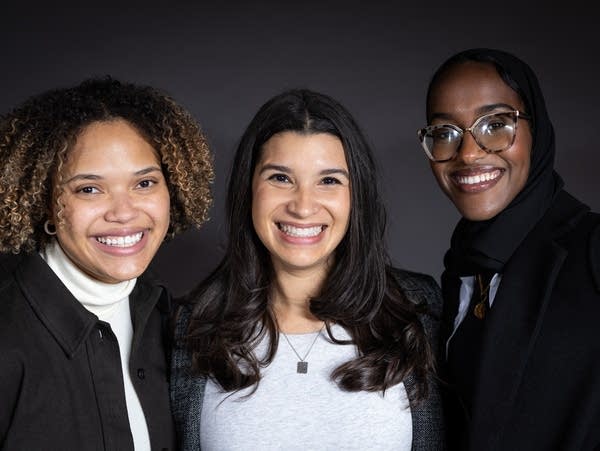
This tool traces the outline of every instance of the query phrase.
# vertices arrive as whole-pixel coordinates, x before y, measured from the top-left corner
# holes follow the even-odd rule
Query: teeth
[[[496,179],[500,176],[501,172],[499,169],[494,171],[481,174],[473,176],[460,176],[456,177],[457,181],[461,184],[465,184],[469,185],[472,184],[476,184]]]
[[[112,237],[96,237],[96,240],[101,243],[109,246],[120,247],[129,247],[137,243],[141,240],[144,233],[140,232],[135,234],[126,236]]]
[[[299,228],[288,225],[280,224],[279,226],[280,230],[284,232],[284,233],[293,237],[313,237],[317,235],[323,231],[323,226],[317,226],[305,228]]]

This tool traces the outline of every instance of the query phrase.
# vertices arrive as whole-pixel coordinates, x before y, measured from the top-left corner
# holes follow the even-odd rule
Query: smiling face
[[[57,240],[68,257],[84,272],[93,278],[106,283],[116,283],[137,277],[145,270],[165,237],[169,225],[170,205],[168,189],[157,154],[150,144],[130,125],[121,119],[116,121],[92,123],[84,129],[69,152],[67,161],[62,171],[62,191],[58,200],[63,207],[61,217],[53,214],[57,230]]]
[[[492,218],[504,210],[524,187],[529,174],[532,140],[529,121],[522,119],[518,119],[515,139],[512,146],[498,153],[487,153],[479,147],[469,132],[464,133],[462,144],[453,159],[446,162],[431,162],[431,167],[440,187],[452,201],[463,217],[473,221],[480,221]],[[430,124],[452,124],[464,129],[469,127],[480,117],[486,114],[514,110],[525,112],[523,102],[517,93],[504,82],[492,64],[469,61],[455,65],[443,74],[431,91],[430,100],[428,107]]]
[[[271,137],[263,146],[261,155],[254,172],[252,186],[252,217],[255,230],[260,239],[270,253],[275,270],[293,271],[306,270],[315,271],[321,275],[325,274],[337,247],[347,231],[350,213],[350,180],[342,142],[336,137],[327,133],[303,134],[292,132],[282,132]]]

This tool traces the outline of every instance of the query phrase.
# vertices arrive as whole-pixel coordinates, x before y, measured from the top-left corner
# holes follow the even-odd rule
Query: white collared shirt
[[[475,276],[466,276],[461,278],[461,285],[459,295],[459,305],[457,314],[454,320],[453,331],[446,343],[446,357],[448,354],[448,349],[450,341],[461,323],[465,318],[473,293],[475,281]],[[502,278],[502,274],[496,273],[491,279],[489,291],[489,308],[492,307],[498,288]]]

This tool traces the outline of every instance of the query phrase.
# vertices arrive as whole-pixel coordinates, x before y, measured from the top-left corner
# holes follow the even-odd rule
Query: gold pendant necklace
[[[488,306],[489,292],[491,284],[491,280],[484,289],[483,282],[481,274],[477,274],[476,278],[479,285],[480,295],[480,300],[476,303],[474,307],[473,312],[476,317],[481,320],[485,317]]]

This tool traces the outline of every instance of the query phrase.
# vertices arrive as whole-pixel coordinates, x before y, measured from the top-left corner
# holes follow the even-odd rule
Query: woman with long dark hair
[[[439,399],[433,374],[438,311],[441,307],[439,288],[432,277],[391,268],[384,244],[385,215],[373,156],[364,136],[348,111],[331,97],[308,90],[287,90],[262,105],[242,136],[231,169],[227,202],[229,237],[227,250],[218,268],[184,299],[177,320],[171,391],[174,414],[183,449],[443,449]]]

